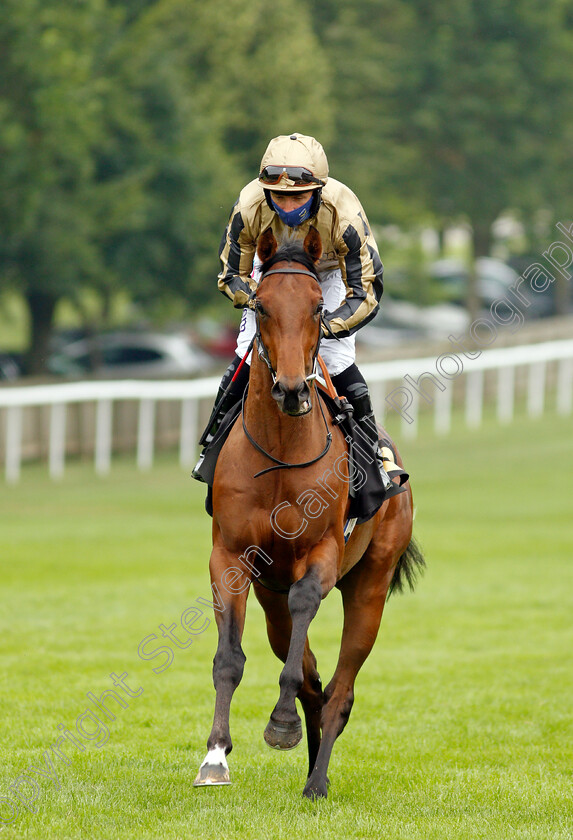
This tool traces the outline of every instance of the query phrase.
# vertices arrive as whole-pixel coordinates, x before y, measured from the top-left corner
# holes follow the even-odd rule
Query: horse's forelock
[[[316,267],[312,258],[304,249],[299,242],[288,242],[281,245],[273,256],[264,262],[261,269],[263,275],[276,264],[282,261],[295,262],[301,264],[318,277]]]

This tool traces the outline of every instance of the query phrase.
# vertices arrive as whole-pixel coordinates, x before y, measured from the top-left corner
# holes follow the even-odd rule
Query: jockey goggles
[[[270,186],[278,184],[281,180],[284,174],[294,185],[303,187],[313,184],[321,186],[325,186],[325,181],[318,178],[307,168],[299,166],[289,166],[267,165],[260,173],[259,178],[260,182]]]

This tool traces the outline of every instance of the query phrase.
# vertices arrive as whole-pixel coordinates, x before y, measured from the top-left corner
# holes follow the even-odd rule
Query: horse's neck
[[[324,436],[323,424],[316,403],[317,397],[312,388],[312,411],[302,417],[291,417],[281,412],[271,393],[273,382],[269,369],[253,349],[248,391],[245,403],[245,419],[249,431],[257,441],[274,455],[285,460],[303,460],[307,457],[295,458],[297,452],[307,453],[309,444],[315,436]]]

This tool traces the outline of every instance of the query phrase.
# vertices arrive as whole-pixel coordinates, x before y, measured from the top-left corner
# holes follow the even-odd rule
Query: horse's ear
[[[305,238],[303,245],[305,252],[309,254],[315,264],[319,260],[322,254],[322,244],[320,235],[318,231],[315,227],[311,226],[309,232]]]
[[[278,248],[278,244],[271,227],[268,227],[259,238],[257,244],[257,254],[262,263],[264,263],[269,259],[274,256]]]

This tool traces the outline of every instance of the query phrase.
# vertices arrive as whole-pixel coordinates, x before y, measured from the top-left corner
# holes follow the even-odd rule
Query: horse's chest
[[[265,578],[274,578],[283,580],[288,583],[299,577],[297,570],[299,566],[303,567],[311,551],[323,537],[326,529],[314,520],[310,520],[300,511],[293,506],[287,507],[280,503],[271,509],[260,507],[245,509],[240,522],[234,517],[224,515],[218,518],[218,524],[225,547],[244,564],[251,568]]]

